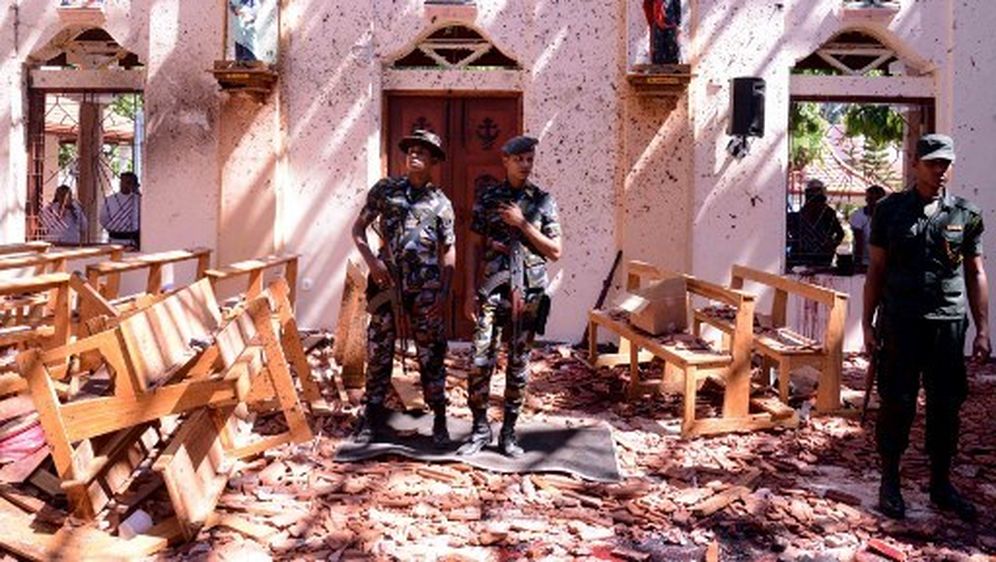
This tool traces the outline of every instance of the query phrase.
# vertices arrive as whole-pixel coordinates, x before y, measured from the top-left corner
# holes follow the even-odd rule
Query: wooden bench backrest
[[[747,267],[742,265],[733,265],[731,283],[734,288],[742,289],[745,282],[752,282],[773,288],[775,293],[771,311],[771,318],[773,327],[783,327],[787,325],[787,306],[789,294],[816,302],[827,307],[827,323],[824,333],[824,347],[835,354],[842,354],[843,336],[845,326],[848,296],[841,292]]]
[[[842,293],[826,288],[796,280],[790,279],[774,274],[735,264],[732,269],[732,286],[737,289],[742,289],[745,281],[750,281],[769,286],[777,290],[796,295],[806,299],[818,302],[828,306],[833,306],[835,299],[842,295],[846,298]]]
[[[31,242],[6,244],[0,244],[0,256],[5,256],[17,254],[45,253],[51,246],[50,242],[38,241]]]
[[[195,278],[199,280],[204,277],[209,265],[211,250],[206,248],[196,248],[188,250],[176,250],[150,254],[143,254],[132,256],[116,261],[108,261],[87,265],[86,272],[88,282],[107,298],[117,298],[120,282],[120,274],[126,272],[147,269],[148,275],[145,293],[158,295],[162,290],[162,270],[164,265],[188,261],[197,261],[197,266]],[[107,283],[100,283],[103,277],[108,277]]]
[[[263,290],[263,278],[266,271],[279,268],[283,269],[282,276],[287,282],[290,292],[289,297],[292,305],[295,301],[296,282],[299,256],[294,254],[291,255],[274,255],[237,262],[226,266],[207,270],[204,274],[211,279],[216,289],[220,281],[246,276],[247,280],[247,286],[244,298],[248,300],[259,296]]]
[[[131,359],[137,390],[147,390],[163,382],[162,378],[173,368],[190,358],[192,351],[191,340],[209,341],[221,324],[220,310],[209,281],[204,279],[178,291],[165,299],[121,321],[119,328]]]
[[[37,274],[47,273],[65,272],[68,261],[105,256],[109,256],[112,261],[120,260],[123,255],[124,249],[119,245],[102,245],[72,249],[62,249],[55,251],[10,257],[0,257],[0,270],[10,270],[34,267]]]

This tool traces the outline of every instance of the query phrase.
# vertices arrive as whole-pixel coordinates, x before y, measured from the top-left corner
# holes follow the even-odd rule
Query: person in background
[[[140,238],[140,221],[141,199],[140,186],[137,175],[131,172],[125,172],[120,175],[119,182],[119,192],[105,198],[99,217],[100,224],[108,233],[111,244],[121,244],[138,250]]]
[[[843,239],[845,234],[834,208],[827,203],[827,192],[824,183],[817,179],[812,179],[807,182],[804,193],[805,199],[804,205],[797,214],[794,221],[790,221],[790,227],[794,227],[794,252],[792,263],[799,265],[822,267],[831,267],[837,247]]]
[[[866,205],[852,213],[849,222],[853,235],[854,262],[856,266],[862,270],[866,270],[869,262],[869,242],[872,217],[878,201],[885,197],[887,192],[881,185],[871,185],[865,192]]]
[[[88,223],[82,206],[73,196],[71,188],[67,185],[59,185],[56,190],[52,201],[43,208],[40,215],[40,219],[45,235],[45,240],[59,245],[80,245],[86,238]]]

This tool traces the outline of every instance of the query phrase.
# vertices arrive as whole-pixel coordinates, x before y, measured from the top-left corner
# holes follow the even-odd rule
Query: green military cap
[[[439,160],[446,160],[446,154],[442,146],[442,142],[439,136],[432,132],[420,129],[415,129],[410,136],[403,137],[399,142],[399,147],[403,152],[407,152],[411,146],[418,144],[424,146]]]
[[[954,140],[948,136],[940,134],[928,134],[921,137],[918,141],[916,147],[916,152],[918,160],[935,160],[940,159],[955,162]]]
[[[523,135],[520,135],[512,138],[505,143],[502,148],[502,152],[508,155],[515,155],[533,151],[535,146],[539,141],[535,138]]]

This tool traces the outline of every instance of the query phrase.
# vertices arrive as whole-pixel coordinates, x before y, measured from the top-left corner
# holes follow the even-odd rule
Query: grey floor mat
[[[498,453],[494,446],[485,449],[476,455],[466,457],[456,455],[456,449],[470,433],[469,420],[450,418],[448,426],[455,445],[447,450],[439,451],[432,448],[431,437],[432,416],[428,414],[395,413],[390,414],[388,425],[394,430],[393,435],[384,441],[362,445],[346,439],[336,453],[335,461],[342,462],[360,461],[381,455],[394,454],[421,460],[462,462],[480,468],[504,473],[557,472],[573,474],[588,480],[602,482],[616,482],[621,479],[617,462],[615,448],[610,429],[604,425],[576,427],[562,427],[544,423],[520,423],[518,430],[519,442],[526,452],[520,459],[510,459]],[[491,425],[497,440],[500,422]]]

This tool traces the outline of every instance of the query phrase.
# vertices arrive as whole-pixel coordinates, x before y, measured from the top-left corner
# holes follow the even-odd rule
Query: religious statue
[[[258,61],[273,65],[276,61],[277,25],[277,0],[227,0],[229,15],[228,50],[230,56],[234,55],[234,60],[243,63],[250,63]]]
[[[650,43],[651,63],[656,64],[680,64],[680,50],[678,42],[681,20],[681,0],[644,0],[643,5],[648,24],[650,28]]]

